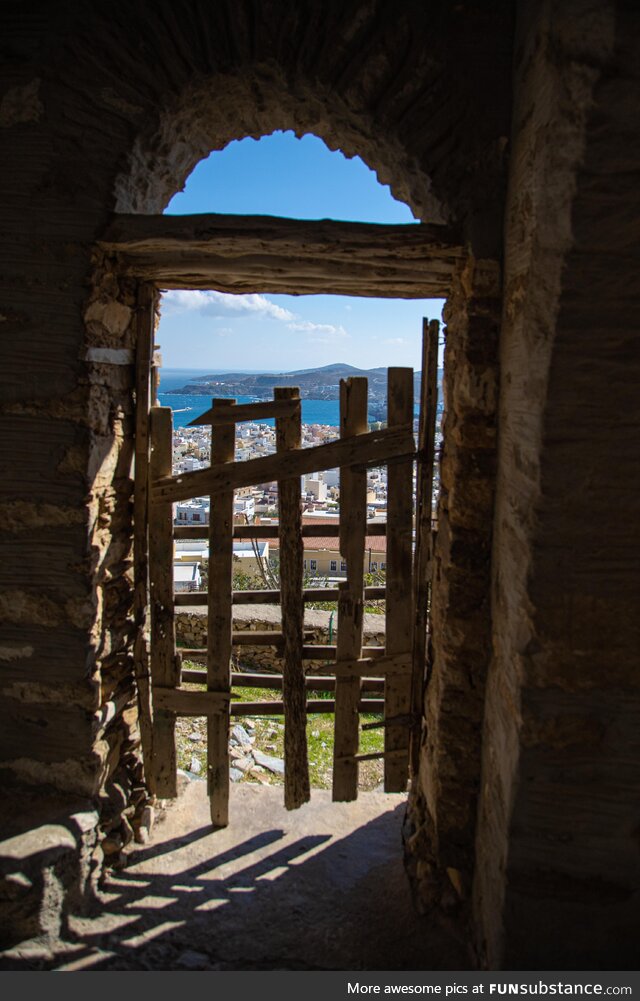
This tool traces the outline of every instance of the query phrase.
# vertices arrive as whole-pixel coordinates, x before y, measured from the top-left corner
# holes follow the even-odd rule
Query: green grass
[[[307,737],[310,783],[315,788],[330,789],[332,782],[334,731],[334,713],[313,713],[308,716]],[[190,771],[192,757],[199,761],[203,777],[206,765],[206,720],[202,718],[178,718],[176,729],[179,767]],[[282,758],[284,754],[284,716],[253,715],[252,717],[232,717],[231,726],[238,722],[255,735],[255,746],[265,753]],[[283,695],[279,690],[245,687],[233,689],[232,700],[236,702],[281,701]],[[373,790],[382,782],[383,765],[381,759],[359,763],[359,789]],[[374,753],[383,750],[384,730],[380,728],[360,732],[359,753]],[[241,781],[266,784],[283,784],[283,777],[266,771],[249,772]],[[361,724],[382,720],[379,715],[360,714]],[[313,700],[333,698],[333,693],[312,693],[308,697]],[[203,689],[203,685],[186,683],[184,687],[194,690]],[[189,739],[191,734],[198,734],[198,741]]]

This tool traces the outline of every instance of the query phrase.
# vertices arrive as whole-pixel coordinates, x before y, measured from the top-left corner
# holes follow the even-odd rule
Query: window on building
[[[378,565],[377,561],[373,561],[371,564],[371,570],[373,571],[377,571],[378,567]]]
[[[331,560],[330,563],[330,569],[333,573],[337,570],[337,561],[335,560]]]
[[[306,558],[303,562],[303,569],[307,570],[307,563]]]
[[[347,564],[346,561],[342,560],[340,566],[340,568],[342,572],[346,572],[347,568]]]
[[[200,517],[200,513],[196,512],[192,514],[192,520],[195,522],[200,522],[201,518]]]
[[[380,565],[380,569],[382,570],[386,570],[386,564],[385,562],[381,562]]]
[[[311,560],[310,561],[310,569],[313,571],[317,570],[317,560],[313,559]]]

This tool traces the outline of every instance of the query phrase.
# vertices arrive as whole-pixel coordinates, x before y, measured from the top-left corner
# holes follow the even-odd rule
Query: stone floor
[[[132,851],[128,867],[107,879],[101,911],[91,917],[72,917],[63,941],[54,944],[31,941],[4,953],[3,969],[96,970],[409,970],[469,968],[465,949],[413,911],[402,863],[401,829],[406,800],[404,796],[365,792],[354,804],[332,804],[329,792],[314,790],[311,802],[296,812],[284,811],[280,787],[232,786],[230,827],[212,831],[204,782],[192,781],[157,823],[151,842]]]

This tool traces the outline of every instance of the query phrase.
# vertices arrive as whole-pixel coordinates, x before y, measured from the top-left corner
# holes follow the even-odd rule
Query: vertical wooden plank
[[[303,581],[303,554],[300,477],[278,479],[281,613],[284,640],[283,659],[283,696],[285,711],[284,755],[285,761],[285,808],[294,810],[310,799],[310,792],[306,732],[306,707],[305,678],[302,658],[304,611],[302,591]],[[301,447],[301,410],[299,406],[293,416],[276,418],[276,446],[279,453]],[[276,387],[274,391],[274,400],[299,399],[299,390],[294,387]]]
[[[386,651],[389,656],[411,653],[413,628],[412,579],[413,480],[413,459],[409,458],[388,463],[386,632]],[[408,775],[410,734],[407,725],[387,725],[385,729],[385,749],[384,784],[386,792],[400,792],[406,789]],[[388,368],[388,424],[389,428],[413,424],[413,370],[408,368]],[[410,673],[404,676],[389,674],[385,683],[385,720],[393,719],[398,716],[408,716],[411,710],[412,685]]]
[[[147,613],[149,598],[148,535],[149,422],[150,398],[150,372],[153,347],[156,293],[153,286],[145,283],[139,286],[136,325],[136,371],[135,382],[136,404],[134,488],[134,613],[135,625],[134,656],[142,750],[146,781],[151,794],[155,794],[155,778],[152,767],[153,743]]]
[[[176,687],[179,683],[179,672],[175,649],[175,635],[173,581],[173,515],[171,502],[159,501],[150,505],[149,520],[149,557],[151,636],[151,674],[154,687]],[[156,710],[153,716],[153,764],[157,795],[165,797],[177,796],[176,773],[175,714],[164,710]],[[151,412],[150,476],[152,480],[172,474],[172,414],[170,408],[152,407]]]
[[[411,775],[417,774],[418,769],[426,662],[426,638],[430,583],[432,502],[437,406],[437,372],[439,321],[424,319],[423,325],[422,364],[416,486],[416,536],[413,573],[415,618],[414,623],[412,663],[412,710],[414,722],[411,733]]]
[[[151,405],[155,406],[159,405],[158,399],[159,383],[159,373],[162,366],[162,357],[157,347],[153,354],[151,365],[151,376],[150,380],[151,386]]]
[[[233,496],[233,490],[221,490],[210,497],[207,670],[207,691],[230,692],[231,676],[232,626]],[[207,718],[208,752],[207,778],[212,825],[219,827],[227,826],[229,813],[229,709],[228,702],[224,710]],[[235,454],[235,424],[212,427],[211,446],[211,463],[233,462]],[[235,405],[235,401],[212,399],[212,410],[221,403]]]
[[[366,491],[367,485],[366,466],[341,467],[340,474],[340,551],[347,564],[347,580],[339,584],[335,714],[334,758],[333,767],[333,801],[349,801],[357,798],[358,780],[358,763],[355,758],[358,751],[359,735],[359,707],[361,681],[359,676],[349,673],[346,663],[359,659],[361,655],[364,606],[364,558],[366,527]],[[340,417],[341,437],[345,438],[368,432],[367,403],[368,379],[360,377],[340,381]]]

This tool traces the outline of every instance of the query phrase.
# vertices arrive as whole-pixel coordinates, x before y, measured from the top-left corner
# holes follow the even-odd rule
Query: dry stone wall
[[[280,606],[249,606],[235,605],[233,617],[233,629],[240,631],[270,631],[279,632],[281,628]],[[188,647],[207,646],[207,623],[206,610],[196,606],[192,608],[185,607],[176,610],[176,639],[178,644]],[[237,647],[234,657],[239,666],[267,672],[282,672],[282,658],[274,647],[261,645]],[[330,612],[318,610],[307,610],[305,614],[305,631],[309,634],[306,640],[309,644],[328,645],[330,637]],[[385,647],[385,620],[383,615],[365,614],[363,626],[363,645]],[[305,661],[306,672],[320,674],[326,671],[327,661]],[[335,645],[336,639],[335,624],[337,617],[333,616],[331,643]]]

